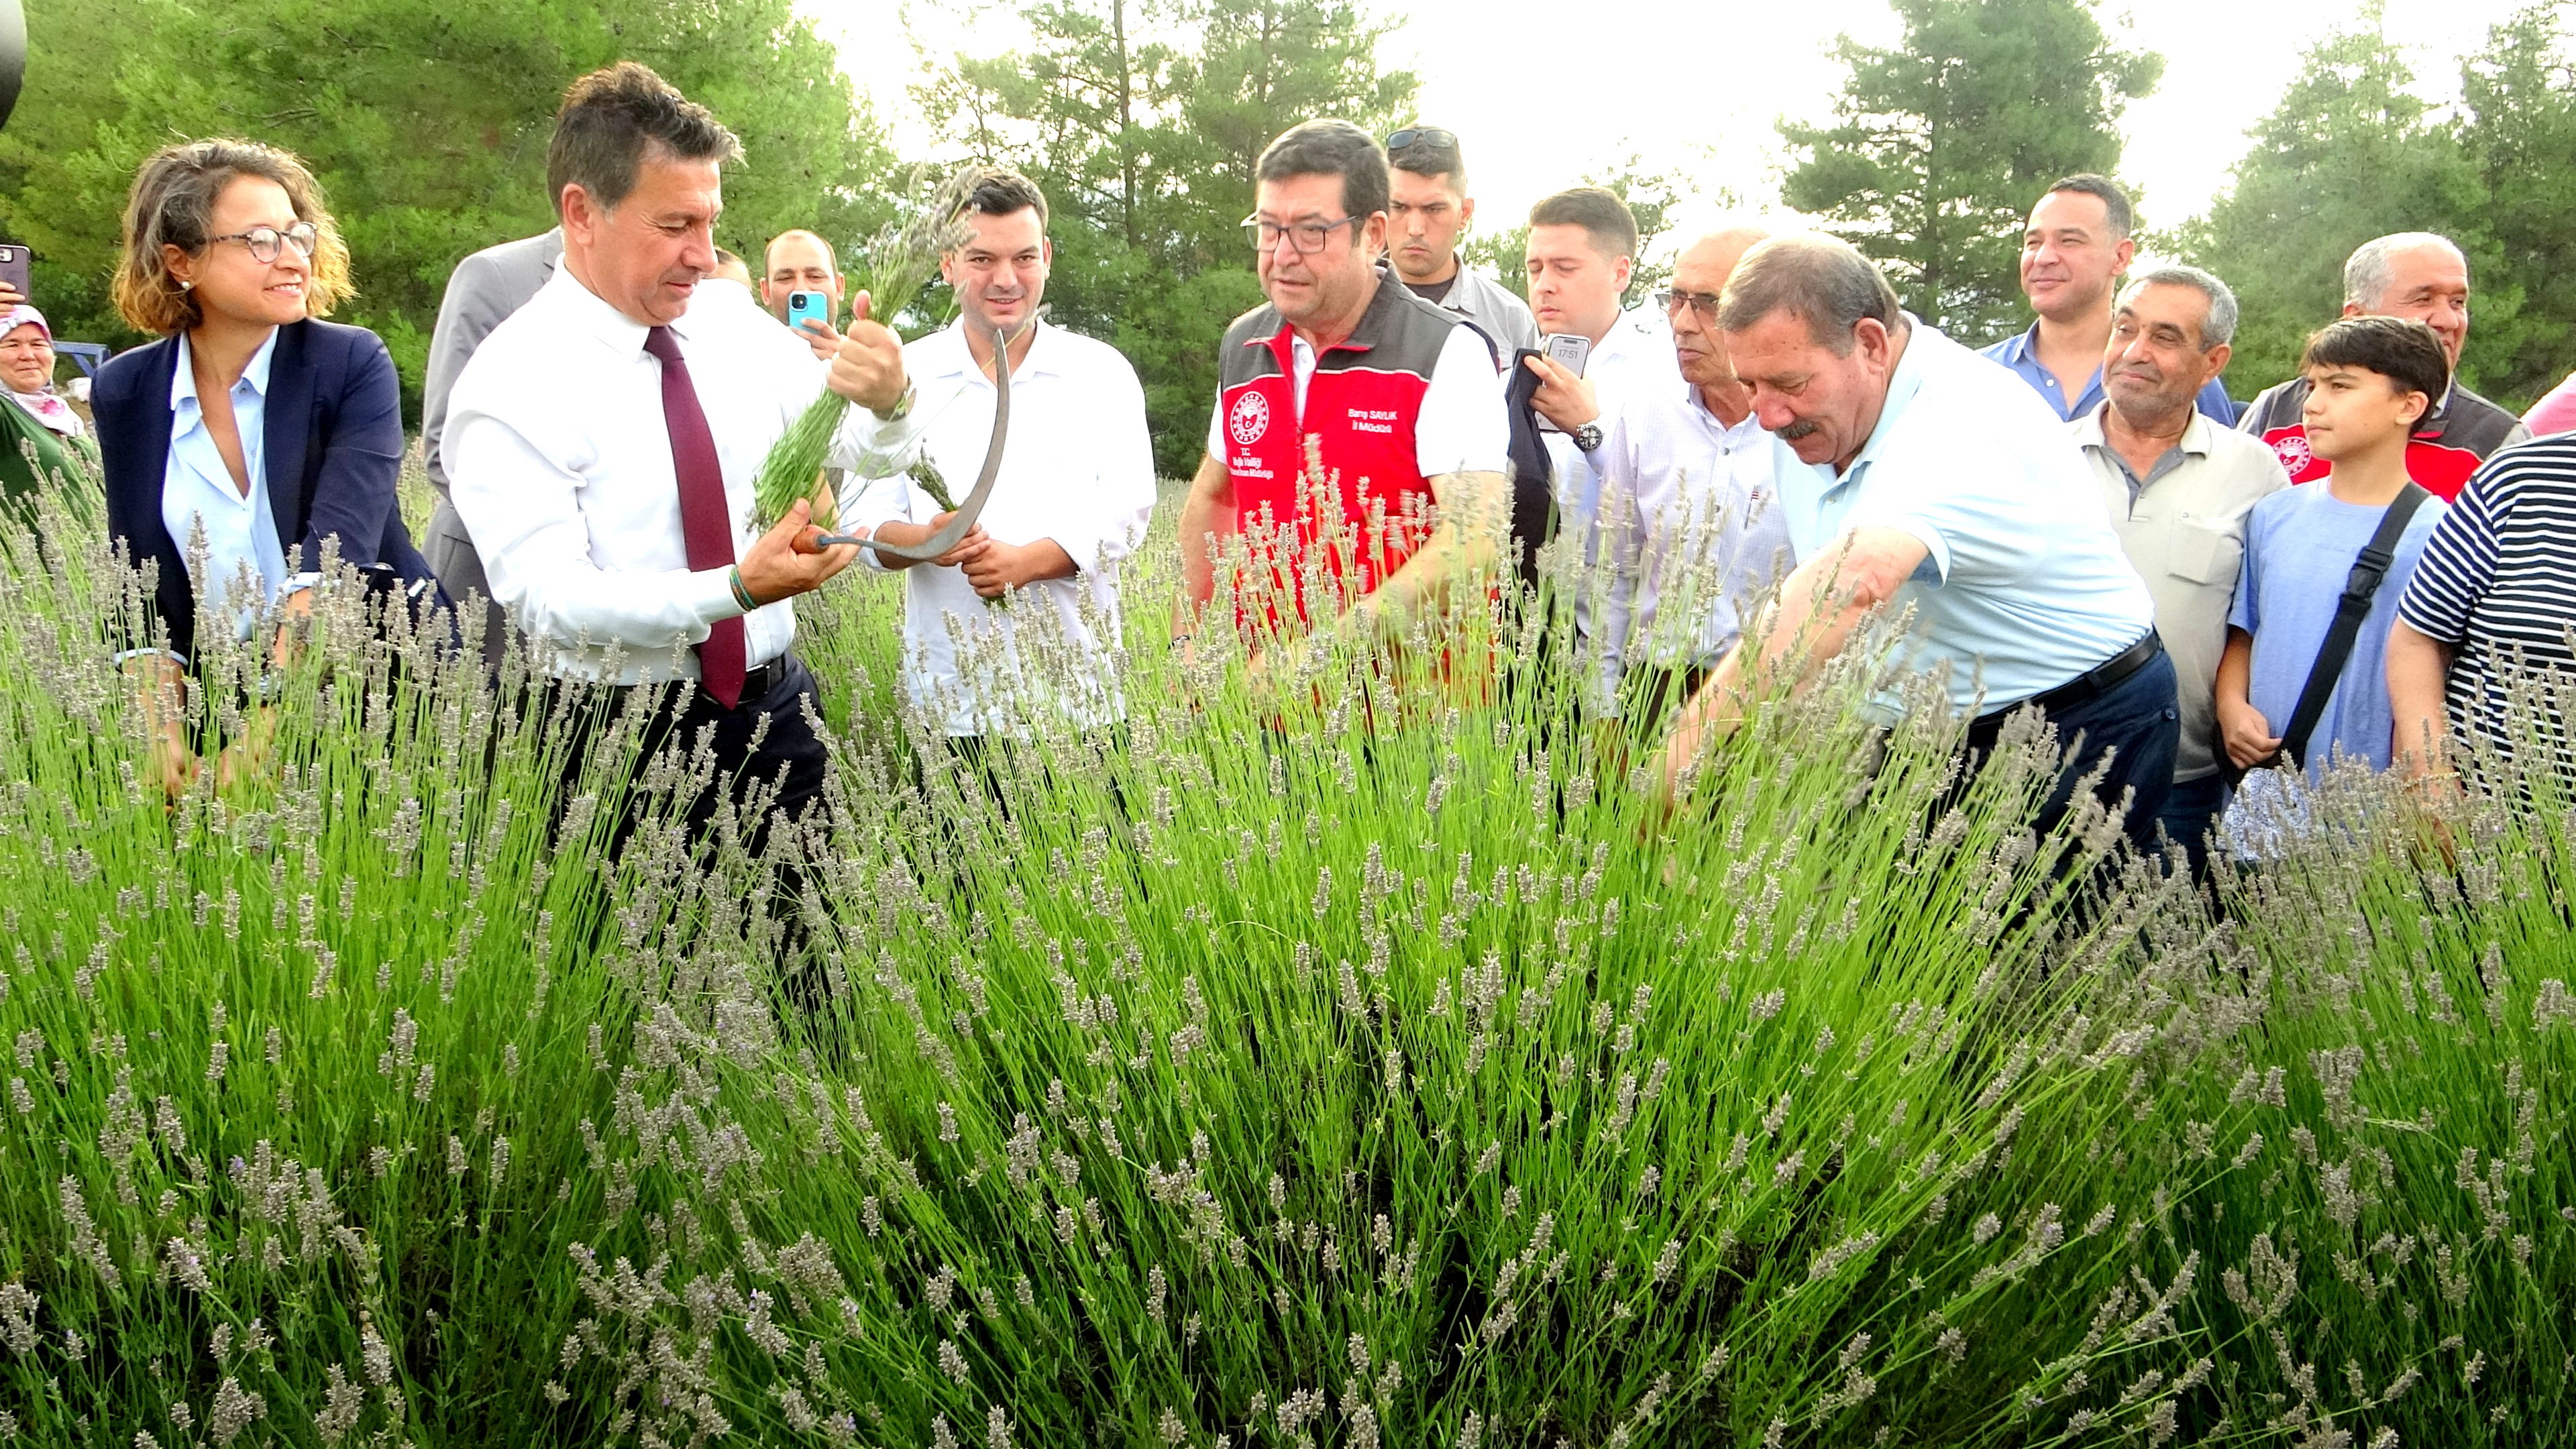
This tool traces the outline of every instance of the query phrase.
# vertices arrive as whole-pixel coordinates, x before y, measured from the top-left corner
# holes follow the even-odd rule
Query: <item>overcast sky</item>
[[[1841,82],[1829,52],[1840,33],[1884,45],[1900,33],[1885,0],[1775,0],[1570,7],[1559,0],[1434,0],[1405,7],[1381,3],[1380,12],[1406,16],[1381,55],[1421,75],[1421,118],[1461,134],[1480,207],[1489,222],[1520,215],[1534,199],[1635,152],[1650,166],[1691,176],[1704,200],[1680,218],[1685,228],[1716,214],[1723,190],[1758,208],[1774,200],[1781,161],[1775,118],[1823,118]],[[2132,42],[2165,55],[2167,65],[2157,93],[2128,110],[2123,175],[2139,187],[2145,222],[2162,226],[2197,212],[2224,187],[2250,126],[2274,107],[2306,47],[2360,7],[2275,0],[2166,0],[2128,10]],[[903,92],[922,62],[905,34],[900,0],[800,0],[841,47],[845,65],[908,147],[928,135]],[[2385,0],[2386,30],[2407,48],[2426,96],[2455,98],[2459,57],[2484,45],[2488,27],[2518,8],[2514,0]],[[1007,49],[1020,38],[1011,7],[995,5],[962,26],[945,9],[916,13],[913,34],[935,59],[965,45],[979,52]],[[1569,12],[1601,23],[1569,24]]]

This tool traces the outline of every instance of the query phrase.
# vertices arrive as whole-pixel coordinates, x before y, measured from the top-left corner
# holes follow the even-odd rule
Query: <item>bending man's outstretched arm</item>
[[[1345,614],[1339,631],[1348,635],[1385,635],[1403,627],[1421,608],[1444,609],[1457,582],[1480,570],[1491,576],[1503,558],[1502,541],[1508,531],[1511,492],[1508,478],[1499,472],[1463,471],[1438,475],[1428,480],[1439,510],[1431,537],[1373,591]]]
[[[1744,635],[1678,715],[1666,754],[1665,778],[1668,786],[1695,758],[1709,732],[1730,733],[1741,720],[1734,712],[1736,699],[1756,675],[1769,672],[1796,658],[1804,660],[1799,685],[1823,662],[1839,654],[1868,613],[1890,601],[1930,554],[1928,546],[1914,535],[1897,529],[1865,527],[1850,531],[1789,574],[1768,617]]]

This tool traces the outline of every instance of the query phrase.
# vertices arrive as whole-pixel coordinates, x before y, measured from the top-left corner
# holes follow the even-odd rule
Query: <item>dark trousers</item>
[[[2076,786],[2109,754],[2113,762],[2094,792],[2108,809],[2124,816],[2124,831],[2135,849],[2151,853],[2158,850],[2158,823],[2170,794],[2179,734],[2176,674],[2169,657],[2161,653],[2095,698],[2047,714],[2066,762],[2033,824],[2043,834],[2055,828],[2071,807]],[[1988,758],[2012,709],[2005,709],[1972,721],[1965,741],[1972,761],[1980,765]]]
[[[817,685],[803,661],[791,658],[769,689],[758,698],[745,697],[730,711],[695,684],[603,688],[604,710],[574,712],[581,738],[565,760],[567,798],[576,786],[589,739],[635,707],[655,710],[627,767],[631,776],[677,738],[683,750],[691,749],[710,729],[714,777],[689,803],[685,815],[693,842],[700,837],[724,800],[743,801],[755,785],[777,789],[771,811],[745,834],[753,851],[762,848],[770,819],[797,819],[821,795],[826,772],[826,748],[807,718],[807,701],[816,699]],[[621,850],[634,824],[631,805],[615,836]],[[555,691],[567,686],[549,687],[549,708]]]
[[[2174,782],[2158,820],[2166,840],[2184,846],[2190,872],[2196,881],[2206,876],[2211,833],[2230,796],[2223,775],[2213,773],[2198,780]]]

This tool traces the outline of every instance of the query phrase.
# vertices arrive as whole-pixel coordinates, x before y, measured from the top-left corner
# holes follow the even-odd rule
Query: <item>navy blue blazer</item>
[[[309,319],[280,327],[272,355],[264,407],[264,461],[270,503],[290,571],[319,569],[322,539],[337,536],[340,558],[361,568],[388,565],[408,586],[431,581],[430,571],[402,524],[396,504],[396,481],[405,447],[397,374],[382,340],[365,329]],[[174,337],[111,358],[94,379],[91,399],[102,456],[109,531],[137,561],[158,560],[155,605],[173,648],[194,653],[195,600],[181,549],[163,523],[163,496],[173,417],[169,399],[179,348]]]

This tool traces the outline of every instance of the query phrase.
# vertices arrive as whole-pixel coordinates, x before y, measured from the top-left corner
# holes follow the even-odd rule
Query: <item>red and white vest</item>
[[[1265,305],[1235,320],[1219,350],[1223,462],[1231,477],[1238,524],[1254,555],[1253,577],[1239,581],[1245,613],[1265,588],[1276,590],[1260,609],[1277,625],[1288,602],[1301,622],[1307,617],[1306,582],[1328,576],[1348,599],[1368,593],[1404,563],[1429,535],[1433,493],[1417,462],[1416,428],[1435,365],[1460,319],[1383,278],[1353,334],[1319,354],[1301,417],[1292,378],[1293,331],[1276,308]]]

